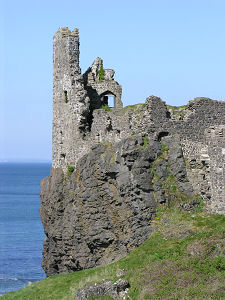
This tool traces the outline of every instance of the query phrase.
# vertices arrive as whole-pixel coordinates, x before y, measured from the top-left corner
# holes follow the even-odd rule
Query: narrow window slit
[[[68,95],[66,90],[64,90],[64,100],[66,104],[68,101]]]

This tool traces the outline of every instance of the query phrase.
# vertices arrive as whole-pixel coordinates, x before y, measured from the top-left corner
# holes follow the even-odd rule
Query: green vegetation
[[[178,107],[174,106],[167,105],[168,108],[177,119],[183,119],[185,116],[187,106],[186,105]]]
[[[113,145],[112,143],[108,141],[103,141],[105,142],[100,143],[105,146],[109,149],[111,149]]]
[[[109,104],[104,104],[106,105],[103,105],[99,108],[109,112],[110,110],[111,112],[111,108],[107,105]]]
[[[165,152],[169,150],[169,147],[165,144],[161,143],[161,148],[162,152]]]
[[[186,167],[189,168],[190,167],[190,163],[188,158],[185,157],[184,159]]]
[[[127,279],[131,286],[128,294],[132,300],[149,299],[224,299],[225,293],[225,258],[224,254],[225,248],[224,242],[225,236],[225,216],[219,215],[210,215],[204,212],[192,212],[190,213],[178,210],[173,207],[161,206],[153,223],[154,232],[148,240],[139,247],[124,258],[112,264],[92,269],[80,271],[69,274],[62,274],[53,276],[36,283],[33,283],[23,289],[16,292],[11,292],[2,296],[1,300],[19,300],[24,299],[29,300],[44,299],[42,300],[55,299],[64,299],[69,300],[75,298],[76,290],[88,284],[102,281],[103,279],[117,281],[116,273],[118,269],[126,269],[127,273],[123,278]],[[103,297],[102,299],[110,299],[110,297]],[[95,297],[91,299],[101,299]]]
[[[205,204],[201,196],[199,195],[197,195],[197,198],[199,202],[197,209],[196,207],[196,212],[202,212],[205,206]]]
[[[105,71],[102,66],[98,71],[97,69],[97,74],[99,81],[104,81],[105,77]]]
[[[122,109],[123,112],[128,112],[126,111],[130,112],[128,111],[133,112],[139,112],[143,111],[144,107],[145,109],[146,104],[137,104],[135,105],[131,105],[127,106]]]
[[[147,148],[148,146],[149,140],[147,136],[143,136],[142,138],[143,140],[143,144],[144,142],[143,148]]]
[[[189,195],[183,193],[178,186],[174,176],[170,168],[170,165],[168,161],[168,153],[169,147],[165,144],[161,143],[161,148],[162,154],[158,156],[158,158],[154,161],[152,165],[151,174],[153,177],[153,183],[159,182],[161,185],[165,193],[167,201],[169,206],[173,206],[188,202],[197,197],[195,196],[187,196]],[[157,166],[160,162],[163,159],[167,161],[167,170],[168,174],[167,178],[163,181],[160,179],[157,173]],[[156,196],[155,194],[156,202],[157,200]]]
[[[96,159],[98,160],[103,158],[107,156],[109,156],[109,159],[110,163],[113,163],[114,157],[114,153],[109,150],[111,150],[113,145],[108,141],[103,141],[105,142],[100,143],[105,146],[105,151]]]
[[[113,152],[112,151],[110,160],[109,162],[112,163],[110,164],[115,163],[115,153]]]
[[[70,165],[68,165],[67,168],[67,173],[69,176],[74,172],[75,168],[74,166]]]

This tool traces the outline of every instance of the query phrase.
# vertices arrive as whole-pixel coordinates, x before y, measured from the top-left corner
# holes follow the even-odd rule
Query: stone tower
[[[79,64],[79,33],[77,28],[71,31],[66,27],[58,30],[53,39],[53,128],[52,167],[55,168],[61,167],[65,172],[69,165],[75,166],[79,158],[89,151],[91,145],[95,142],[91,134],[94,110],[101,108],[104,105],[108,104],[108,96],[114,96],[114,110],[122,109],[123,105],[121,100],[122,88],[113,78],[115,72],[111,69],[103,69],[103,59],[97,58],[91,67],[82,76]],[[100,69],[104,74],[100,79],[99,75]]]
[[[72,32],[67,28],[60,28],[56,33],[53,39],[53,148],[53,159],[52,164],[53,168],[61,167],[65,169],[65,165],[74,165],[74,159],[77,155],[78,148],[74,147],[75,142],[82,137],[88,126],[87,119],[89,112],[89,105],[90,101],[84,88],[83,79],[79,65],[79,36],[78,29],[74,29]]]

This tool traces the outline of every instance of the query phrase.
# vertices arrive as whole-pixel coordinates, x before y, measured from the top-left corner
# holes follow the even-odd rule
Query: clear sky
[[[225,100],[225,0],[141,0],[137,1],[127,0],[115,0],[111,1],[101,0],[71,0],[67,1],[49,0],[30,1],[26,0],[0,0],[0,102],[0,160],[51,160],[52,89],[52,38],[56,30],[60,27],[79,28],[80,34],[80,62],[83,73],[97,56],[103,58],[105,68],[112,68],[116,71],[115,78],[123,87],[122,99],[125,105],[145,102],[146,96],[155,95],[160,97],[169,104],[179,106],[198,96],[204,96],[219,100]]]

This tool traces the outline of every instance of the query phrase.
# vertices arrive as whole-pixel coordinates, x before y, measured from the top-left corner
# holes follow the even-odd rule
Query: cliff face
[[[181,148],[177,139],[173,137],[165,137],[163,141],[159,141],[158,138],[150,138],[141,136],[125,138],[113,145],[109,143],[98,144],[93,146],[89,153],[85,155],[80,159],[74,172],[65,174],[61,169],[52,169],[51,175],[43,180],[41,184],[41,217],[46,236],[44,243],[42,266],[48,276],[58,273],[71,272],[112,262],[124,256],[147,239],[151,232],[151,220],[156,216],[156,208],[158,204],[174,201],[176,197],[192,200],[192,189],[187,179],[184,159]]]

